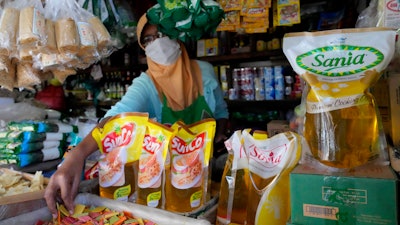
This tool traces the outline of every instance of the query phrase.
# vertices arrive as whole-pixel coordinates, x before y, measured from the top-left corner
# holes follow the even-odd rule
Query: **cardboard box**
[[[289,122],[285,120],[271,120],[267,125],[267,131],[270,138],[276,134],[288,131],[291,131],[289,124]]]
[[[389,88],[389,97],[390,101],[389,105],[390,109],[389,115],[390,113],[390,120],[391,124],[390,135],[393,142],[394,146],[400,146],[400,128],[399,130],[400,124],[400,74],[395,74],[397,75],[391,75],[387,80]]]
[[[397,225],[399,212],[397,201],[398,201],[397,186],[398,180],[396,175],[390,166],[365,166],[358,168],[351,172],[332,172],[314,168],[306,165],[298,165],[290,174],[291,216],[291,223],[298,225],[339,225],[343,224],[362,225],[370,225],[374,224],[387,225]]]
[[[214,56],[219,54],[218,50],[219,48],[218,39],[216,38],[212,38],[210,39],[202,39],[197,41],[197,57],[210,56]]]

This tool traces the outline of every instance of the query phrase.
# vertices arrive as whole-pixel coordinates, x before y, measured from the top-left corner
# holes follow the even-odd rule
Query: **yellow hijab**
[[[198,96],[203,94],[202,81],[201,72],[197,62],[194,60],[190,60],[184,45],[180,42],[181,55],[175,63],[167,66],[158,64],[148,57],[147,58],[148,69],[146,72],[151,78],[154,83],[162,102],[164,96],[165,96],[169,107],[176,111],[182,110],[192,104],[193,102]],[[137,36],[140,48],[144,49],[140,42],[142,30],[148,21],[145,13],[139,20],[137,28]]]

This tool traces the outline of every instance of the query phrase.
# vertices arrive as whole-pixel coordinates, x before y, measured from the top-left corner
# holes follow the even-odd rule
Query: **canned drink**
[[[232,71],[232,86],[235,90],[239,91],[240,89],[240,69],[236,68]]]
[[[263,74],[262,67],[258,67],[253,69],[254,75],[254,82],[255,100],[258,101],[265,100],[265,79]]]
[[[282,66],[274,66],[274,78],[275,86],[274,84],[275,92],[275,98],[276,100],[280,100],[284,99],[284,95],[285,85],[284,78],[282,72]]]
[[[275,84],[274,77],[274,72],[273,67],[263,67],[264,84],[265,88],[264,87],[265,95],[265,100],[274,100],[275,98],[275,91],[274,82]]]
[[[237,90],[233,88],[230,88],[229,91],[229,100],[237,100],[238,98]]]

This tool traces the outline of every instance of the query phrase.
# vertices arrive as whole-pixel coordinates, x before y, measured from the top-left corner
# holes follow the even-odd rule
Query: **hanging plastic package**
[[[371,162],[386,162],[386,140],[382,133],[381,122],[374,98],[369,91],[370,87],[378,80],[390,62],[394,52],[396,31],[385,28],[353,28],[314,32],[289,33],[284,36],[283,43],[283,50],[293,68],[306,82],[308,86],[305,101],[305,116],[304,127],[302,132],[310,147],[312,157],[307,157],[329,167],[346,169],[356,167]]]

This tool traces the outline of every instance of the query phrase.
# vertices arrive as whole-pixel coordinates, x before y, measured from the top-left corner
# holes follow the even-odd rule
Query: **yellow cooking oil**
[[[234,223],[239,224],[245,224],[247,211],[248,195],[249,173],[248,168],[243,169],[239,169],[235,171],[228,169],[224,169],[221,181],[220,192],[217,210],[217,218],[216,225],[225,225]],[[231,168],[234,158],[233,154],[230,154],[225,164],[225,168]],[[234,187],[232,192],[231,190],[233,185],[232,182],[234,182]],[[230,215],[230,218],[227,216]]]
[[[111,186],[107,187],[99,186],[99,193],[101,197],[118,200],[124,201],[128,201],[128,199],[132,197],[132,196],[135,192],[135,184],[136,186],[135,177],[135,172],[134,168],[135,166],[135,162],[131,162],[133,163],[129,163],[125,164],[124,169],[124,178],[125,182],[123,184],[119,185]]]
[[[339,168],[353,168],[362,165],[379,156],[379,127],[374,100],[368,92],[364,98],[368,100],[367,104],[356,105],[346,108],[319,113],[306,113],[305,125],[304,130],[304,135],[308,142],[313,156],[322,163],[328,166]]]
[[[168,152],[170,141],[174,133],[174,130],[154,121],[148,121],[146,133],[144,138],[137,170],[137,203],[140,204],[155,208],[162,208],[164,204],[163,194],[164,180],[165,180],[164,173],[165,163]]]

